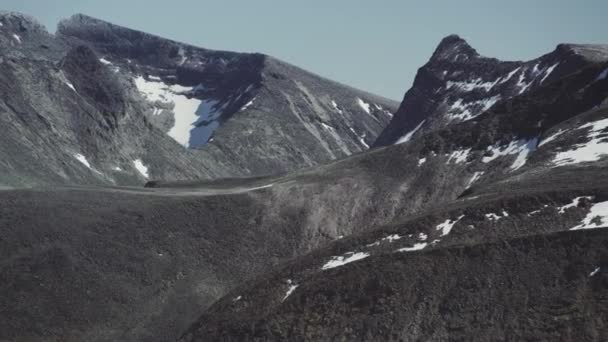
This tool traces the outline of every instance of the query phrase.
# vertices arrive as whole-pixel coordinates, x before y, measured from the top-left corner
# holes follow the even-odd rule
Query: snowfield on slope
[[[582,144],[574,145],[572,149],[566,151],[558,152],[553,159],[553,164],[560,166],[568,165],[586,162],[598,161],[603,156],[608,154],[608,118],[587,123],[579,127],[577,130],[584,129],[590,129],[587,134],[588,142]]]
[[[201,100],[189,97],[185,94],[193,91],[193,88],[184,87],[179,85],[169,85],[163,82],[158,78],[151,77],[147,80],[141,76],[135,77],[135,83],[138,89],[153,105],[157,102],[163,104],[173,104],[174,124],[167,134],[179,143],[185,147],[199,147],[206,144],[215,130],[219,125],[218,119],[221,114],[221,110],[217,108],[218,102],[213,100]],[[159,114],[162,110],[157,110],[156,105],[154,114]]]

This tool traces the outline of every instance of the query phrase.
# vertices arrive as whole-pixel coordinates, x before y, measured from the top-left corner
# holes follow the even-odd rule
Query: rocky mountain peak
[[[474,58],[479,57],[479,55],[475,49],[469,45],[467,41],[455,34],[452,34],[442,39],[431,57],[431,61],[465,61]]]
[[[7,11],[0,11],[0,23],[2,28],[10,29],[18,33],[21,32],[47,32],[46,28],[39,22],[34,18],[28,15],[17,12]]]

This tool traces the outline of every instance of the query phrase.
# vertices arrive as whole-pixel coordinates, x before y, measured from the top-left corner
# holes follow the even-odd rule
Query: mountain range
[[[79,14],[61,22],[54,36],[26,15],[5,12],[0,18],[0,74],[2,133],[0,137],[0,253],[0,339],[20,341],[242,341],[576,340],[601,341],[608,339],[608,234],[608,190],[608,45],[561,44],[552,52],[528,62],[505,62],[479,55],[465,40],[455,35],[445,37],[417,75],[401,104],[333,82],[268,56],[208,50],[146,34]]]

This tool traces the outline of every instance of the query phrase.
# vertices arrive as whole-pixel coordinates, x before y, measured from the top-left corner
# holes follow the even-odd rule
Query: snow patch
[[[108,60],[104,58],[100,58],[99,61],[103,64],[108,65],[112,65],[113,63]]]
[[[444,222],[438,225],[437,225],[436,229],[442,231],[442,235],[440,236],[445,236],[449,234],[455,224],[462,219],[465,215],[461,215],[458,219],[454,220],[448,219]]]
[[[608,227],[608,201],[597,203],[591,207],[589,212],[580,224],[570,229],[571,230],[590,229],[604,227]]]
[[[544,139],[539,143],[538,147],[540,147],[554,140],[559,136],[565,132],[566,132],[566,130],[562,130],[560,129],[559,131],[550,136],[545,139]]]
[[[148,178],[149,178],[149,176],[148,167],[144,165],[141,159],[137,159],[133,161],[133,163],[136,169],[143,177]]]
[[[355,252],[346,253],[346,256],[335,256],[322,267],[322,271],[323,270],[339,267],[349,263],[364,259],[371,255],[368,253],[361,252],[353,253]]]
[[[475,172],[467,184],[466,188],[468,189],[469,188],[478,180],[482,177],[485,172],[483,171],[478,171],[480,172]]]
[[[589,277],[593,277],[594,276],[600,271],[600,267],[595,268],[592,272],[589,273]]]
[[[77,92],[73,84],[66,80],[64,80],[64,83],[75,92],[77,93]]]
[[[74,153],[74,157],[81,163],[87,167],[87,168],[92,169],[91,165],[90,164],[85,156],[79,153],[75,154]]]
[[[575,145],[573,150],[566,151],[557,153],[553,160],[553,163],[560,166],[585,162],[590,162],[599,160],[602,155],[608,154],[608,134],[601,132],[608,129],[608,118],[581,125],[578,129],[591,128],[587,136],[591,139],[589,142],[582,144]]]
[[[337,103],[333,100],[331,102],[332,107],[340,114],[343,114],[343,112],[339,107]]]
[[[463,102],[463,99],[458,99],[452,104],[448,110],[449,120],[459,120],[466,121],[474,118],[478,116],[492,107],[495,103],[501,99],[501,95],[497,95],[492,97],[478,100],[470,102]]]
[[[518,67],[512,71],[505,77],[500,81],[500,84],[506,83],[508,81],[522,68],[520,67]]]
[[[239,111],[243,111],[247,109],[254,103],[255,99],[254,97],[253,99],[246,103]]]
[[[487,218],[492,221],[497,221],[501,219],[501,218],[508,217],[509,215],[504,209],[502,212],[502,216],[492,213],[485,214],[486,218]]]
[[[426,162],[426,158],[420,158],[418,161],[418,166],[420,166]]]
[[[607,68],[599,74],[596,78],[595,81],[599,81],[607,78],[608,76],[608,68]]]
[[[516,170],[522,167],[526,163],[528,155],[536,149],[538,138],[534,138],[529,140],[521,139],[522,140],[513,141],[508,145],[498,146],[500,145],[488,146],[487,150],[493,154],[490,156],[486,156],[482,158],[482,163],[488,163],[494,160],[499,157],[509,155],[518,154],[515,160],[511,166],[511,170]]]
[[[544,75],[540,82],[541,85],[546,79],[554,70],[560,63],[559,62],[549,67],[545,70]]]
[[[291,280],[288,280],[287,282],[289,285],[289,287],[284,296],[282,300],[283,303],[296,289],[299,285],[295,284],[293,284]]]
[[[408,142],[417,131],[421,128],[425,121],[424,119],[423,121],[418,124],[415,128],[400,138],[395,142],[395,144],[399,144],[403,143]]]
[[[238,296],[232,299],[234,300],[231,301],[235,302],[240,301],[242,298],[242,296],[238,295],[240,296]]]
[[[220,109],[222,108],[217,108],[218,101],[212,100],[201,100],[189,97],[187,93],[192,92],[193,88],[184,87],[179,85],[169,85],[162,82],[150,81],[146,80],[142,76],[138,76],[135,80],[136,85],[140,92],[151,102],[172,103],[175,123],[173,127],[169,130],[168,135],[181,144],[186,147],[199,147],[207,143],[212,134],[219,125],[218,119],[221,114]]]
[[[397,248],[397,252],[407,252],[421,250],[425,248],[428,244],[426,242],[422,242],[420,243],[416,243],[412,246],[410,247],[406,247],[398,249]]]
[[[565,213],[566,210],[570,208],[578,207],[580,203],[581,200],[584,199],[590,200],[594,197],[590,196],[582,196],[574,198],[572,202],[568,204],[561,207],[557,208],[559,213],[561,214]]]
[[[467,81],[448,81],[446,84],[446,89],[449,89],[453,87],[466,91],[471,91],[477,89],[482,89],[487,92],[491,90],[500,80],[500,78],[492,82],[485,82],[480,78],[476,78],[478,79]]]
[[[457,150],[452,152],[449,157],[447,163],[449,163],[452,161],[457,164],[466,162],[468,156],[471,150],[470,147],[469,149],[463,150]]]
[[[15,40],[16,40],[20,45],[22,41],[21,40],[20,36],[16,34],[14,34],[12,35]]]
[[[363,101],[362,99],[358,98],[357,99],[357,103],[367,114],[371,114],[370,108],[370,104]]]

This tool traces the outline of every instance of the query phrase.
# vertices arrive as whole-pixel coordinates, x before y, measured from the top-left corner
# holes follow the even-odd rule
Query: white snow
[[[589,229],[604,227],[608,227],[608,201],[597,203],[591,207],[589,212],[580,224],[570,229],[572,230]]]
[[[561,207],[557,208],[559,213],[561,214],[565,213],[566,210],[570,208],[578,207],[582,199],[586,199],[590,200],[594,197],[588,196],[582,196],[574,198],[572,202],[568,204]]]
[[[478,171],[480,172],[475,172],[467,184],[466,188],[468,189],[469,188],[478,180],[482,177],[485,172],[483,171]]]
[[[175,122],[173,127],[169,130],[168,135],[181,144],[186,147],[199,147],[207,143],[212,134],[219,125],[218,119],[221,114],[220,109],[222,108],[217,108],[218,102],[213,100],[200,100],[186,96],[186,92],[192,91],[192,88],[185,87],[178,85],[169,85],[162,82],[148,81],[139,75],[135,80],[138,89],[150,102],[172,103]]]
[[[148,167],[144,165],[141,159],[137,159],[133,161],[133,163],[138,172],[144,177],[147,178],[149,177]]]
[[[371,114],[370,108],[370,104],[367,103],[362,100],[363,99],[357,98],[357,103],[366,113]]]
[[[242,299],[242,296],[240,295],[238,296],[234,298],[233,297],[233,302],[236,302]]]
[[[406,247],[398,249],[397,252],[407,252],[421,250],[425,248],[428,244],[426,242],[422,242],[420,243],[416,243],[412,246],[410,247]]]
[[[527,161],[529,154],[536,150],[537,145],[538,141],[538,138],[533,138],[535,139],[528,140],[526,144],[519,148],[517,156],[511,167],[512,170],[516,170],[524,166]]]
[[[367,149],[369,149],[369,145],[365,142],[364,138],[366,137],[366,134],[360,135],[351,127],[349,127],[349,129],[352,133],[356,135],[358,140],[362,146],[363,146]]]
[[[295,284],[293,284],[291,280],[288,280],[287,282],[290,286],[286,292],[285,296],[283,297],[282,302],[284,302],[295,290],[299,285]]]
[[[335,256],[322,267],[323,270],[329,269],[342,266],[346,264],[366,258],[371,255],[368,253],[361,252],[353,253],[355,252],[350,252],[345,254],[348,256]]]
[[[510,142],[510,144],[501,146],[497,145],[492,146],[488,146],[487,150],[492,152],[492,156],[486,156],[482,158],[482,162],[488,163],[494,160],[499,157],[509,155],[517,154],[517,157],[511,166],[511,170],[516,170],[522,167],[526,163],[528,155],[536,149],[538,138],[532,138],[534,139],[526,140],[522,139]]]
[[[104,58],[100,58],[99,61],[104,64],[107,65],[113,65],[111,64],[113,63],[108,60]]]
[[[331,102],[332,107],[340,114],[343,114],[343,112],[339,107],[337,103],[333,100]]]
[[[594,276],[600,271],[600,267],[595,268],[592,272],[589,273],[589,277],[593,277]]]
[[[13,38],[19,43],[21,43],[21,39],[19,35],[15,34],[13,34]]]
[[[521,68],[522,67],[518,67],[512,71],[505,77],[500,81],[501,84],[505,83],[511,79]]]
[[[400,138],[395,142],[395,144],[399,144],[403,143],[408,142],[417,131],[421,128],[425,121],[424,119],[423,121],[418,124],[415,128]]]
[[[394,241],[401,239],[401,238],[402,237],[397,234],[393,234],[381,239],[384,240],[388,240],[391,244]]]
[[[559,131],[548,137],[544,139],[539,143],[538,147],[540,147],[554,140],[559,136],[565,132],[567,131],[563,130],[560,129]]]
[[[87,168],[92,169],[91,165],[90,164],[85,156],[79,153],[75,154],[74,153],[74,157],[81,163],[87,167]]]
[[[447,112],[449,116],[448,119],[453,120],[460,120],[464,121],[472,119],[478,116],[492,107],[495,103],[501,99],[501,95],[497,95],[492,97],[469,102],[463,102],[463,99],[459,99],[454,102],[450,107]]]
[[[467,81],[448,81],[446,84],[446,89],[451,89],[449,88],[455,87],[465,91],[471,91],[477,89],[482,89],[487,92],[491,90],[500,80],[500,78],[492,82],[485,82],[480,78],[476,78],[478,79]]]
[[[114,171],[123,171],[121,167],[117,166],[116,166],[112,168]]]
[[[585,162],[597,161],[604,155],[608,155],[608,142],[607,135],[602,133],[602,131],[608,128],[608,118],[588,123],[579,127],[578,129],[591,128],[588,134],[589,142],[582,144],[575,145],[573,150],[566,151],[557,153],[553,161],[554,164],[560,166]]]
[[[254,103],[255,99],[254,97],[253,99],[246,103],[240,110],[241,111],[243,111],[247,109]]]
[[[545,70],[544,75],[540,82],[542,84],[546,79],[554,70],[560,63],[559,62],[549,67]]]
[[[461,215],[458,219],[454,220],[447,219],[446,221],[438,225],[437,225],[436,229],[442,231],[442,235],[440,236],[445,236],[449,234],[455,224],[459,221],[465,216]]]
[[[525,71],[520,74],[520,76],[517,85],[520,89],[519,93],[517,94],[521,94],[525,92],[532,83],[533,82],[526,82],[525,79]]]
[[[426,162],[426,158],[420,158],[418,161],[418,166],[420,166]]]
[[[161,82],[161,78],[157,76],[151,75],[150,76],[149,74],[148,79],[159,82],[160,80]]]
[[[64,80],[64,83],[75,92],[77,92],[73,84],[66,80]]]
[[[503,209],[502,214],[502,216],[492,213],[485,214],[486,218],[493,221],[497,221],[502,218],[507,217],[510,215],[505,211]]]
[[[365,141],[363,138],[359,137],[358,138],[358,139],[361,145],[365,147],[367,149],[371,148],[370,147]]]
[[[599,74],[595,80],[595,81],[599,81],[604,79],[608,77],[608,68],[607,68]]]
[[[428,238],[427,234],[423,233],[419,233],[419,237],[418,235],[419,240],[424,241]]]
[[[453,161],[457,164],[466,162],[468,156],[471,150],[470,147],[469,149],[463,150],[457,150],[452,152],[449,157],[447,163],[449,163]]]

